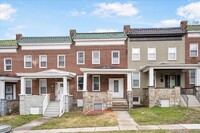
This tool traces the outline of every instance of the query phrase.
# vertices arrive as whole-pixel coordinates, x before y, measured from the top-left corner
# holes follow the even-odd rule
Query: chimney
[[[75,29],[71,29],[70,32],[70,36],[72,37],[76,34],[76,30]]]
[[[22,34],[16,34],[16,41],[20,40],[20,39],[22,36]]]
[[[180,23],[180,27],[185,30],[187,29],[187,22],[189,21],[181,21]]]
[[[127,34],[130,29],[130,25],[124,25],[124,33]]]

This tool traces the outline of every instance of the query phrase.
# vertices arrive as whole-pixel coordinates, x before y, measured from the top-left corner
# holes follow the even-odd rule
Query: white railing
[[[59,118],[65,111],[65,95],[62,95],[60,101],[60,111]]]
[[[45,97],[43,101],[43,115],[44,115],[46,110],[49,103],[50,97],[49,98],[50,94],[45,94],[44,93]]]

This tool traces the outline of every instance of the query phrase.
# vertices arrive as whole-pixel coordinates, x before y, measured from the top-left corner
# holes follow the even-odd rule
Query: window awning
[[[95,69],[91,68],[80,68],[81,71],[86,73],[89,74],[126,74],[131,73],[136,70],[134,69],[99,69],[93,68]]]

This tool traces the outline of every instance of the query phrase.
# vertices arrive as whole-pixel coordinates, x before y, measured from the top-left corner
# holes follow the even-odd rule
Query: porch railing
[[[188,107],[188,101],[189,99],[186,93],[186,90],[183,88],[181,88],[181,95],[183,98],[185,102],[187,107]]]
[[[62,116],[62,115],[65,111],[65,95],[62,95],[60,101],[60,110],[59,117]]]
[[[194,87],[193,90],[193,92],[199,102],[200,102],[200,91],[195,88],[197,87]]]
[[[45,94],[44,93],[45,97],[43,101],[43,115],[44,115],[46,110],[49,103],[50,96],[49,98],[50,94]]]

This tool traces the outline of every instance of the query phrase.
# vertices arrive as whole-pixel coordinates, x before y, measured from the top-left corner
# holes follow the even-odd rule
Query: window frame
[[[168,47],[168,60],[177,60],[177,48],[175,47]],[[169,54],[170,49],[169,51],[170,48],[175,48],[175,52],[174,55],[175,53],[175,58],[173,59],[171,59],[169,55],[170,53]]]
[[[100,83],[101,85],[100,75],[93,75],[92,78],[92,91],[97,92],[101,91],[100,90]],[[94,77],[98,77],[99,79],[99,89],[98,90],[94,90]]]
[[[148,55],[148,60],[151,61],[155,61],[156,60],[156,48],[154,47],[150,47],[147,49]],[[150,55],[148,54],[155,54],[155,58],[154,59],[150,59]],[[150,49],[154,49],[155,51],[154,53],[150,53]]]
[[[25,93],[26,95],[32,95],[32,79],[25,79]],[[31,85],[30,87],[31,89],[31,93],[29,94],[26,93],[27,91],[26,92],[27,88],[26,83],[28,81],[30,81]]]
[[[32,59],[32,55],[24,55],[24,68],[25,68],[27,69],[32,68],[32,61],[33,63]],[[29,67],[26,66],[26,57],[29,56],[31,57],[31,66]]]
[[[190,43],[190,57],[198,57],[198,43]],[[192,56],[191,53],[191,49],[192,51],[191,46],[192,45],[196,45],[197,47],[196,52],[197,50],[197,55],[196,56]]]
[[[65,66],[66,63],[65,54],[58,54],[57,57],[57,68],[65,68],[66,64]],[[59,57],[62,56],[64,57],[64,66],[60,66],[59,63],[60,62]]]
[[[39,94],[42,95],[43,95],[43,93],[42,94],[41,91],[41,81],[45,81],[46,82],[45,85],[46,89],[46,93],[44,93],[45,94],[47,94],[47,79],[39,79]]]
[[[132,74],[132,88],[140,88],[140,72],[138,71],[134,72]],[[134,78],[134,74],[135,74],[138,73],[138,86],[134,86],[134,84],[133,80],[137,80],[135,79]]]
[[[77,63],[78,65],[82,65],[85,64],[85,51],[77,51]],[[83,63],[79,63],[78,60],[79,62],[78,58],[79,60],[79,55],[78,57],[79,53],[83,53]]]
[[[12,58],[4,58],[4,71],[12,71]],[[11,62],[11,64],[6,64],[6,60],[10,60]],[[7,70],[7,66],[10,65],[11,66],[11,70]]]
[[[196,84],[196,70],[191,70],[189,72],[189,84]],[[194,71],[194,82],[191,82],[191,77],[192,71]]]
[[[116,64],[120,64],[120,51],[116,50],[115,50],[111,52],[112,62],[112,64]],[[116,63],[114,61],[113,53],[116,52],[118,53],[118,62]]]
[[[92,64],[100,64],[100,51],[92,51]],[[97,63],[93,60],[95,60],[94,57],[94,53],[98,53],[99,55],[98,62]]]
[[[84,76],[82,75],[78,75],[77,78],[77,91],[81,91],[80,92],[84,90],[82,89],[83,90],[79,90],[79,80],[78,79],[82,77],[83,79],[83,84],[82,82],[83,86],[84,89]]]
[[[47,55],[39,55],[39,68],[47,68],[47,62],[48,58],[47,60]],[[41,62],[42,64],[41,60],[42,62],[42,56],[46,57],[46,66],[45,67],[41,66]]]
[[[140,60],[140,52],[140,47],[132,47],[132,61],[139,61]],[[137,59],[133,59],[133,49],[138,49],[139,51],[138,53],[134,53],[139,55],[138,56],[139,58]]]

